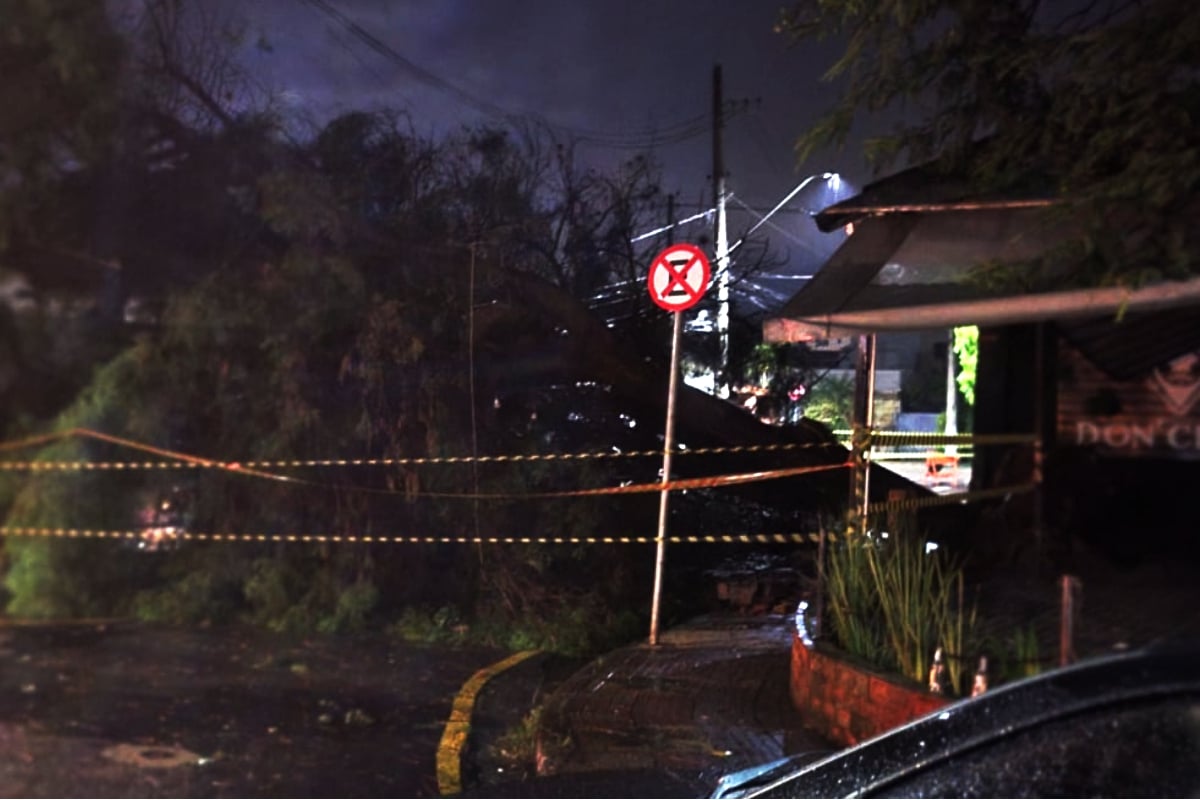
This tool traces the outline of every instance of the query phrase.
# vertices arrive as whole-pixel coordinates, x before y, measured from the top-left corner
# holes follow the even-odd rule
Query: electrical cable
[[[753,227],[745,236],[741,237],[743,240],[764,223],[789,239],[807,250],[814,255],[819,256],[819,255],[812,245],[771,221],[765,216],[759,213],[736,197],[731,194],[729,198],[757,219],[760,224]]]
[[[550,128],[566,133],[582,143],[613,149],[650,149],[658,146],[682,142],[707,132],[711,123],[707,114],[697,115],[660,128],[623,132],[593,131],[550,122],[541,114],[533,112],[518,113],[471,93],[411,60],[383,41],[325,0],[299,0],[337,23],[359,41],[380,56],[388,60],[428,87],[452,96],[465,105],[487,116],[510,124],[522,118],[533,118]]]

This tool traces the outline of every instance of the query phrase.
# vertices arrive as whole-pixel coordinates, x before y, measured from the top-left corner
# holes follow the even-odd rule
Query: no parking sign
[[[652,300],[664,310],[678,312],[691,307],[700,300],[707,288],[711,275],[710,262],[700,249],[690,244],[677,244],[664,249],[653,261],[648,276],[648,288]]]

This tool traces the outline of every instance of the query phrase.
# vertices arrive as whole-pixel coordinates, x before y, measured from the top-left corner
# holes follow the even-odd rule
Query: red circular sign
[[[707,288],[711,275],[711,267],[708,259],[700,249],[690,244],[678,244],[666,248],[653,260],[648,277],[648,288],[652,300],[664,310],[677,312],[689,308],[700,300]]]

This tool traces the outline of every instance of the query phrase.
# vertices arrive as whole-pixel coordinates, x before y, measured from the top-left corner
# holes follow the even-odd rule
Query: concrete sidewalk
[[[788,687],[793,618],[789,615],[740,615],[729,613],[704,616],[662,633],[655,648],[643,643],[627,646],[592,662],[559,685],[544,704],[539,735],[539,775],[636,771],[662,772],[697,788],[712,788],[720,775],[788,756],[836,749],[805,725],[791,703]]]

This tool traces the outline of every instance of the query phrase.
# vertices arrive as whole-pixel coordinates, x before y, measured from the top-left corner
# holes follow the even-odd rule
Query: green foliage
[[[151,566],[134,552],[113,541],[93,541],[70,539],[12,538],[5,545],[10,566],[4,581],[10,596],[8,611],[19,616],[60,617],[118,614],[128,610],[133,593],[146,582]],[[47,472],[30,475],[13,494],[4,520],[7,526],[38,529],[96,528],[103,530],[127,530],[132,523],[133,505],[130,500],[144,476],[127,474],[105,475],[95,472],[69,473]],[[140,386],[135,350],[100,369],[86,392],[60,418],[59,429],[108,427],[119,420],[123,428],[127,419],[119,398],[127,388]],[[62,439],[37,451],[37,459],[52,461],[75,461],[94,457],[94,445],[77,439]]]
[[[366,629],[379,603],[380,593],[374,584],[364,579],[340,582],[326,570],[303,569],[294,562],[281,558],[258,558],[247,563],[237,559],[231,560],[223,548],[210,546],[193,549],[171,563],[160,586],[137,594],[133,610],[140,619],[180,624],[248,622],[274,630],[292,633],[322,632],[327,633],[357,632]]]
[[[925,540],[914,536],[874,534],[854,537],[830,549],[826,569],[828,596],[827,611],[835,641],[849,652],[885,668],[895,670],[923,684],[927,679],[934,652],[939,646],[953,654],[963,654],[975,626],[975,615],[961,607],[962,570],[935,551],[927,553]],[[947,664],[953,687],[962,687],[962,664],[952,658]]]
[[[595,533],[617,516],[602,502],[434,502],[428,493],[553,491],[599,475],[533,466],[519,475],[407,463],[413,458],[565,448],[560,417],[514,429],[487,424],[486,411],[505,392],[558,392],[564,368],[510,369],[511,361],[543,359],[582,362],[579,331],[603,329],[567,291],[584,297],[645,267],[628,240],[659,195],[653,162],[637,157],[607,173],[583,169],[546,130],[472,130],[435,142],[416,137],[397,113],[353,113],[333,121],[306,143],[286,140],[270,117],[222,110],[231,86],[228,41],[188,42],[208,5],[170,2],[142,3],[115,40],[102,2],[76,2],[77,20],[62,0],[13,0],[4,6],[3,61],[46,53],[47,103],[60,96],[79,100],[72,108],[44,108],[17,160],[18,129],[0,120],[2,198],[31,213],[22,223],[21,252],[69,254],[107,273],[118,260],[122,290],[147,301],[153,323],[137,341],[79,334],[68,348],[61,329],[79,319],[102,319],[121,329],[113,307],[71,299],[69,313],[29,325],[28,352],[69,350],[75,384],[60,388],[64,399],[37,409],[57,429],[88,428],[224,462],[334,456],[406,460],[391,469],[332,467],[288,481],[226,470],[45,473],[18,484],[0,480],[0,506],[6,525],[121,530],[136,528],[139,503],[183,482],[189,531],[355,535]],[[13,540],[6,542],[3,562],[11,612],[48,615],[134,612],[145,618],[183,622],[245,620],[280,630],[353,630],[417,602],[503,609],[489,620],[496,641],[583,649],[612,624],[608,609],[629,584],[626,554],[527,546],[471,551],[459,546],[412,549],[184,543],[176,550],[147,554],[111,541]],[[129,459],[129,450],[77,438],[42,450],[36,459]],[[110,109],[123,125],[88,127],[88,137],[105,145],[86,151],[71,138],[96,109]],[[112,186],[122,188],[97,251],[94,197],[107,197]],[[579,449],[611,445],[605,431],[592,429],[568,442]],[[577,590],[591,569],[612,578],[599,593]],[[529,300],[531,285],[554,306],[555,319]],[[0,92],[19,85],[0,75]],[[638,291],[630,318],[646,304]],[[90,94],[67,86],[85,79]]]
[[[1040,657],[1038,637],[1036,629],[1032,625],[1025,628],[1019,628],[1013,631],[1011,639],[1011,651],[1013,659],[1012,671],[1019,677],[1030,677],[1036,675],[1040,670]]]
[[[843,143],[863,116],[895,119],[893,133],[867,144],[877,167],[937,159],[945,172],[964,179],[963,194],[1029,191],[1063,199],[1065,205],[1044,222],[1069,235],[1069,245],[1043,259],[1060,269],[1035,271],[1046,284],[1136,284],[1157,278],[1180,278],[1200,273],[1192,228],[1194,191],[1200,183],[1200,76],[1194,65],[1200,34],[1200,9],[1195,4],[1165,0],[1137,3],[1063,5],[1010,0],[983,2],[885,0],[800,0],[784,11],[777,29],[794,38],[836,38],[842,49],[824,76],[840,88],[838,101],[797,143],[801,162],[821,146]]]
[[[827,376],[819,380],[809,391],[805,401],[804,416],[824,423],[834,430],[850,429],[853,412],[853,383],[848,379]]]
[[[497,647],[513,651],[540,650],[573,657],[591,656],[627,642],[636,637],[644,626],[640,616],[628,611],[614,612],[603,607],[592,594],[579,597],[579,605],[544,611],[539,615],[516,619],[497,610],[485,610],[469,623],[457,609],[445,606],[433,611],[419,607],[406,608],[387,629],[390,634],[405,641],[424,644],[467,644]]]
[[[248,607],[247,618],[251,623],[282,632],[301,633],[315,630],[325,633],[360,631],[364,629],[380,598],[379,590],[372,582],[360,578],[350,582],[339,581],[334,570],[313,568],[293,559],[275,557],[256,559],[250,566],[250,570],[242,589]]]
[[[504,763],[514,765],[530,765],[535,763],[537,754],[537,736],[543,707],[539,706],[533,709],[518,723],[498,737],[493,745],[494,755]]]
[[[56,155],[88,160],[105,146],[114,121],[124,45],[111,26],[103,0],[2,0],[0,14],[5,23],[0,34],[0,61],[6,69],[0,80],[0,100],[6,110],[0,123],[0,170],[18,172],[26,180],[37,181],[45,177],[56,146],[67,150]]]
[[[6,611],[13,616],[33,618],[73,618],[95,616],[121,616],[130,612],[131,592],[148,580],[147,565],[136,552],[124,550],[110,541],[33,538],[12,538],[7,541],[6,550],[11,564],[4,585],[10,596]]]
[[[772,380],[780,370],[782,365],[782,360],[781,356],[784,346],[763,342],[755,345],[750,354],[743,364],[743,380],[754,385],[765,388],[769,386]]]
[[[502,615],[485,616],[482,621],[486,639],[512,650],[538,649],[573,657],[590,656],[627,642],[636,636],[642,627],[640,618],[635,613],[627,611],[612,612],[595,604],[585,604],[571,608],[564,607],[536,618],[514,620]]]
[[[318,629],[324,632],[347,632],[360,631],[366,628],[369,617],[380,602],[380,592],[374,584],[365,580],[359,580],[341,588],[338,593],[332,613],[322,618],[318,624]]]
[[[994,686],[1036,675],[1042,670],[1042,645],[1035,625],[1029,624],[1003,628],[995,627],[981,635],[976,647],[977,652],[988,656],[989,685]]]
[[[973,406],[975,402],[975,388],[978,360],[978,347],[979,329],[975,326],[954,327],[952,348],[960,368],[956,377],[958,388],[968,404]]]
[[[833,638],[845,650],[870,662],[889,668],[899,668],[898,658],[888,650],[882,622],[882,614],[869,561],[873,545],[846,542],[830,548],[825,574],[828,599],[826,609]]]
[[[407,642],[419,644],[460,644],[466,641],[469,628],[461,622],[457,611],[449,607],[443,607],[431,612],[419,607],[410,607],[403,610],[398,619],[387,627],[387,631],[390,635]]]
[[[159,585],[138,593],[134,599],[133,612],[137,618],[148,621],[176,624],[220,624],[235,622],[244,602],[241,583],[243,577],[237,573],[237,561],[230,570],[230,560],[223,547],[187,547],[187,552],[172,560]]]

